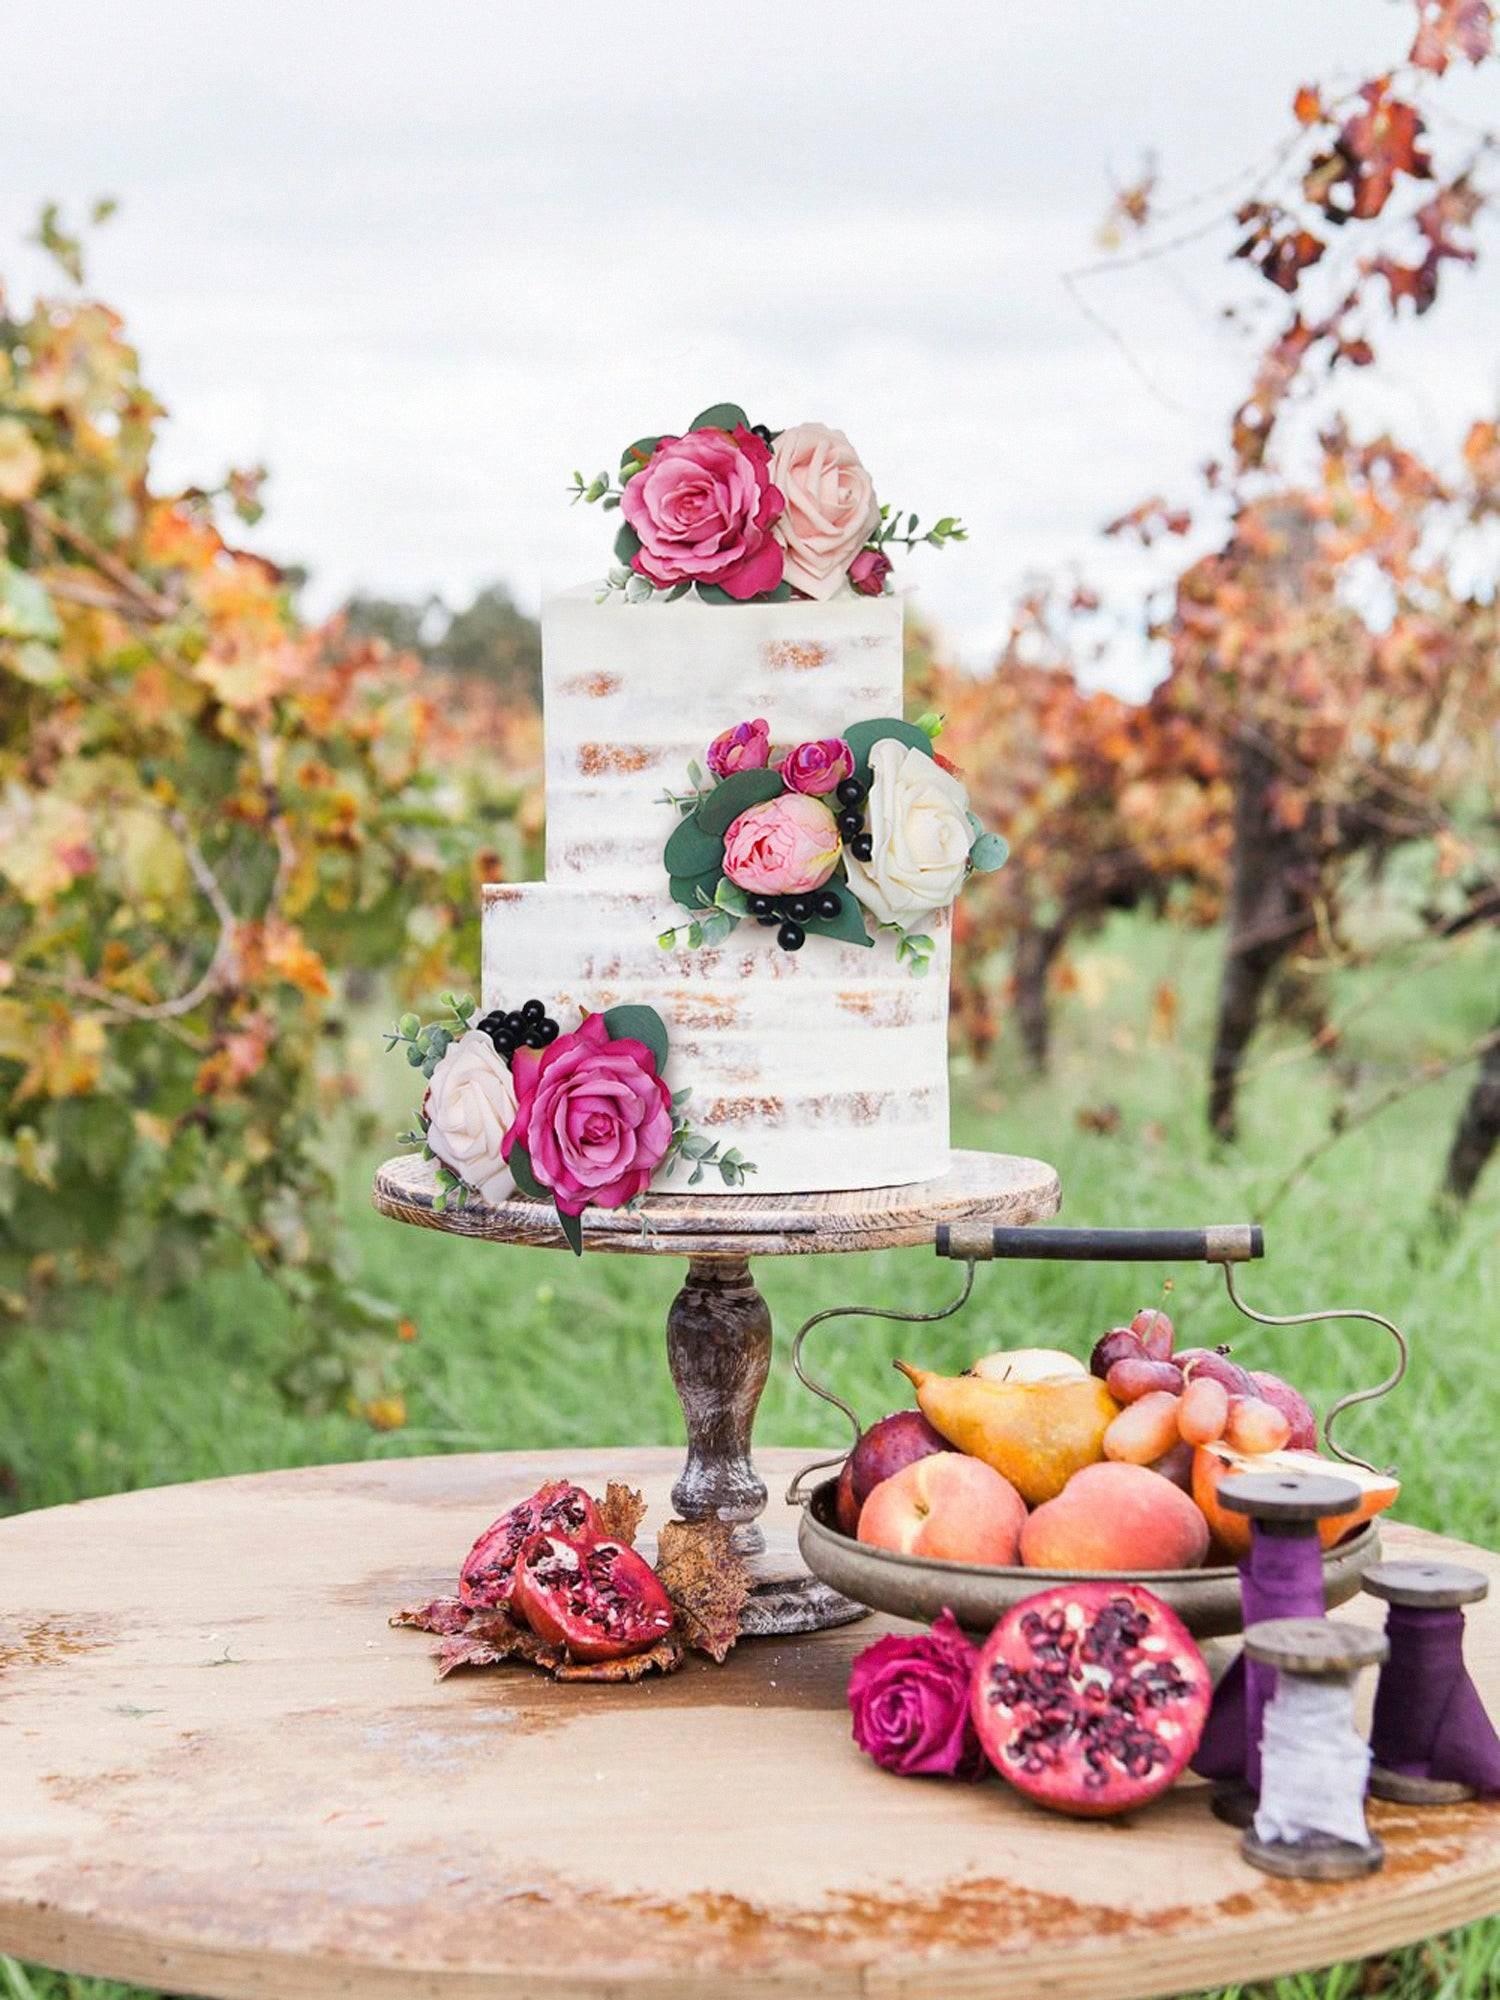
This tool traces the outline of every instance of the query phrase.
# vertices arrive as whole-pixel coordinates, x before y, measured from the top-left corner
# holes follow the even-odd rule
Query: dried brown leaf
[[[690,1523],[674,1520],[665,1524],[659,1534],[657,1572],[674,1604],[686,1643],[721,1663],[738,1639],[740,1616],[750,1594],[751,1578],[745,1562],[733,1546],[733,1528],[719,1520]]]
[[[563,1649],[543,1640],[501,1610],[475,1613],[464,1630],[446,1639],[434,1654],[439,1681],[458,1668],[496,1665],[512,1659],[553,1671],[565,1661]]]
[[[653,1670],[666,1674],[676,1671],[682,1665],[685,1655],[683,1643],[675,1632],[670,1632],[648,1649],[619,1658],[597,1662],[564,1662],[549,1670],[558,1682],[633,1682]]]
[[[410,1627],[446,1636],[463,1632],[474,1616],[474,1612],[457,1597],[440,1596],[421,1604],[403,1608],[391,1616],[389,1623],[396,1627]]]
[[[640,1524],[647,1510],[647,1505],[641,1492],[616,1481],[609,1481],[603,1498],[596,1503],[605,1538],[615,1539],[633,1548]]]

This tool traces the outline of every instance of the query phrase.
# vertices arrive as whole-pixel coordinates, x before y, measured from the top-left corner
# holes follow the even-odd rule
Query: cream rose
[[[426,1140],[436,1159],[478,1193],[490,1206],[498,1206],[515,1192],[515,1182],[502,1157],[501,1142],[517,1117],[517,1095],[510,1069],[487,1035],[473,1028],[451,1044],[431,1077],[422,1109],[428,1121]]]
[[[813,422],[784,429],[773,446],[769,480],[783,494],[786,507],[771,529],[785,550],[784,579],[813,599],[827,599],[844,586],[849,567],[879,521],[879,510],[871,479],[844,433]]]
[[[874,743],[870,753],[871,784],[867,804],[867,829],[873,844],[872,859],[863,863],[846,844],[845,857],[850,890],[878,920],[908,927],[913,919],[952,903],[964,879],[973,833],[967,814],[967,794],[963,784],[921,750],[886,737]]]

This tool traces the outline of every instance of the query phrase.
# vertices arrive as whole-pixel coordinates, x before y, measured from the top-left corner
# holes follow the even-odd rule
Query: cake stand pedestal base
[[[688,1446],[686,1463],[672,1490],[672,1504],[682,1520],[722,1519],[732,1525],[757,1581],[741,1622],[747,1636],[791,1635],[839,1625],[865,1615],[865,1607],[809,1576],[790,1536],[766,1537],[759,1524],[769,1494],[750,1456],[754,1417],[770,1368],[772,1333],[770,1313],[750,1273],[750,1258],[934,1245],[936,1225],[974,1219],[1005,1226],[1028,1225],[1056,1214],[1062,1197],[1055,1169],[1035,1159],[959,1150],[942,1178],[897,1188],[779,1195],[649,1195],[640,1214],[591,1210],[583,1222],[585,1252],[687,1256],[688,1273],[668,1313],[668,1363],[682,1405]],[[493,1208],[473,1199],[463,1207],[435,1209],[436,1164],[409,1154],[389,1161],[376,1174],[372,1200],[379,1213],[414,1226],[487,1241],[567,1249],[551,1207],[518,1197]]]

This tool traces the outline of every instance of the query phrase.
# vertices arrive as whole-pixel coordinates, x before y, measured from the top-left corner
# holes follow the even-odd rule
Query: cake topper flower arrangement
[[[776,750],[763,717],[741,722],[721,732],[707,748],[706,765],[689,766],[690,793],[666,797],[680,814],[663,854],[674,900],[694,913],[690,922],[659,934],[662,949],[720,943],[746,917],[775,930],[782,949],[797,952],[811,934],[866,948],[874,943],[866,919],[898,936],[898,955],[916,973],[926,972],[935,941],[919,927],[926,917],[952,903],[970,872],[995,870],[1006,860],[1007,844],[974,816],[960,774],[933,746],[942,718],[928,715],[915,724],[891,717],[855,722],[840,735]]]
[[[887,590],[892,548],[964,541],[967,533],[955,516],[944,516],[923,532],[918,516],[879,503],[869,474],[844,433],[818,423],[800,423],[776,432],[750,422],[740,406],[725,402],[702,412],[684,434],[642,438],[622,455],[618,484],[605,472],[588,481],[573,473],[572,497],[622,514],[605,592],[618,591],[631,603],[662,593],[674,600],[693,590],[706,603],[779,602],[797,596],[823,601],[847,590],[874,597]]]
[[[399,1046],[427,1082],[415,1129],[400,1136],[437,1164],[439,1188],[434,1208],[463,1207],[475,1196],[493,1208],[518,1194],[554,1205],[563,1234],[577,1255],[583,1250],[581,1218],[588,1207],[616,1208],[634,1205],[658,1176],[669,1175],[682,1159],[692,1164],[689,1186],[716,1170],[727,1187],[738,1187],[756,1168],[734,1148],[726,1150],[690,1130],[683,1114],[690,1090],[671,1093],[664,1081],[669,1042],[661,1015],[646,1005],[624,1005],[584,1015],[578,1027],[565,1034],[539,998],[515,1010],[494,1009],[479,1019],[472,996],[442,996],[448,1015],[428,1025],[409,1013],[384,1035],[388,1053]]]

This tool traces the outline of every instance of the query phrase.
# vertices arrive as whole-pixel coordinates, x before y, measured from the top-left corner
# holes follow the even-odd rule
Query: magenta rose
[[[517,1049],[511,1065],[517,1093],[517,1117],[501,1143],[507,1162],[517,1144],[526,1147],[537,1182],[549,1189],[560,1211],[577,1216],[589,1204],[607,1208],[621,1207],[645,1189],[672,1139],[671,1095],[657,1073],[654,1053],[637,1039],[609,1037],[602,1014],[592,1013],[575,1032],[560,1037],[543,1050]]]
[[[630,566],[658,587],[695,583],[716,584],[734,598],[744,600],[775,588],[782,580],[785,556],[770,529],[784,509],[784,496],[769,478],[770,450],[759,437],[739,425],[733,432],[710,428],[660,440],[648,463],[625,483],[620,511],[641,542]]]
[[[979,1652],[960,1630],[950,1610],[944,1609],[928,1633],[908,1638],[894,1635],[882,1638],[861,1652],[852,1663],[848,1692],[855,1743],[885,1769],[901,1775],[944,1775],[972,1781],[985,1777],[989,1767],[971,1719],[971,1684]]]
[[[725,835],[724,874],[740,888],[751,894],[792,895],[807,893],[821,886],[832,874],[840,858],[841,842],[834,816],[819,800],[794,792],[751,806],[731,823]]]
[[[798,745],[786,754],[779,767],[785,782],[790,789],[803,794],[821,795],[834,791],[840,782],[853,775],[855,760],[850,746],[841,737],[806,742]]]
[[[858,593],[873,596],[883,594],[886,580],[892,569],[892,563],[884,551],[865,547],[853,559],[848,573],[851,586]]]
[[[768,724],[763,718],[737,723],[719,734],[709,746],[706,759],[709,771],[716,777],[722,779],[737,771],[764,768],[770,763],[770,744]]]

